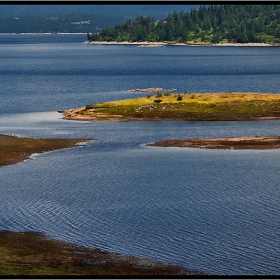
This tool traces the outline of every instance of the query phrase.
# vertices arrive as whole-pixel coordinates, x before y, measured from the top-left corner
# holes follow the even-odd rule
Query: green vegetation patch
[[[138,258],[131,256],[124,256],[106,251],[79,246],[69,243],[59,242],[51,239],[40,233],[32,232],[18,232],[0,231],[0,275],[4,276],[27,275],[43,275],[47,276],[56,275],[56,276],[63,275],[69,276],[74,275],[153,275],[202,275],[202,273],[194,273],[177,266],[166,265],[162,263],[143,258]]]
[[[153,98],[144,97],[131,99],[107,102],[100,104],[94,104],[88,105],[85,109],[80,111],[80,114],[89,115],[117,115],[134,118],[157,119],[172,119],[195,120],[248,120],[263,117],[273,117],[278,118],[280,115],[280,98],[278,94],[233,93],[228,91],[223,93],[216,93],[176,94],[160,95],[160,100],[157,95]]]
[[[138,16],[135,20],[129,19],[121,24],[117,24],[114,28],[104,28],[101,33],[95,32],[88,35],[88,41],[120,41],[141,42],[145,41],[154,42],[179,43],[198,44],[203,45],[207,44],[226,43],[280,43],[280,5],[219,5],[201,5],[198,9],[194,7],[191,11],[169,13],[165,19],[157,20],[149,16]]]

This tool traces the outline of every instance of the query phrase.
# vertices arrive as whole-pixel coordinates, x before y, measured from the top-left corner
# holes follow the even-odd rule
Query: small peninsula
[[[147,144],[147,146],[168,147],[188,147],[192,148],[213,149],[256,149],[260,150],[273,149],[280,149],[280,136],[256,136],[254,137],[240,137],[218,138],[192,139],[179,140],[177,139],[159,141],[151,144]]]
[[[10,135],[4,135],[0,134],[0,167],[6,165],[14,164],[23,161],[28,158],[33,154],[46,152],[66,148],[71,148],[86,142],[95,140],[97,139],[62,139],[58,138],[54,139],[42,139],[26,138],[18,137]]]
[[[75,120],[102,121],[154,121],[158,120],[195,121],[242,121],[265,120],[273,120],[280,119],[280,94],[231,92],[209,93],[190,93],[186,92],[177,94],[166,91],[165,93],[161,92],[154,93],[150,92],[147,96],[136,98],[92,104],[83,107],[61,111],[64,119]]]

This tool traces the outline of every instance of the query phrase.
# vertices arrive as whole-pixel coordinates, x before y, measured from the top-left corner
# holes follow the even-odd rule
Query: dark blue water
[[[241,91],[278,93],[280,73],[279,47],[192,47],[170,46],[155,48],[141,48],[134,46],[121,46],[85,45],[83,35],[0,35],[0,133],[32,137],[87,137],[100,139],[85,146],[36,155],[32,159],[15,165],[0,168],[1,191],[0,204],[0,229],[41,231],[57,239],[109,250],[125,254],[151,258],[205,272],[226,275],[279,275],[279,229],[279,178],[280,154],[279,150],[261,151],[233,151],[146,147],[145,144],[163,139],[268,135],[279,135],[280,121],[238,122],[132,122],[110,123],[65,121],[56,111],[109,100],[139,96],[144,93],[130,93],[128,89],[153,87],[176,88],[180,91],[197,92]]]

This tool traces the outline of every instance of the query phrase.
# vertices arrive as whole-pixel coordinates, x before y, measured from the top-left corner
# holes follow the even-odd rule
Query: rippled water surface
[[[0,229],[41,231],[57,239],[131,255],[147,257],[205,272],[226,275],[279,275],[279,231],[279,177],[280,155],[279,150],[259,151],[208,150],[187,148],[168,148],[148,147],[144,144],[165,139],[268,135],[279,135],[280,121],[236,122],[126,122],[115,123],[79,122],[62,120],[58,110],[86,105],[91,103],[144,95],[128,92],[127,89],[153,87],[175,88],[179,90],[193,92],[246,91],[278,93],[280,73],[279,48],[273,47],[260,48],[256,47],[181,47],[141,48],[133,46],[96,46],[83,44],[86,35],[0,35],[0,133],[32,137],[86,137],[99,139],[84,146],[36,155],[24,162],[0,168],[1,189],[0,206]]]

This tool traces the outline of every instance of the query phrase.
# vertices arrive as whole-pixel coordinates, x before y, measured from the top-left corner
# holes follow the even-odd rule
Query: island
[[[240,137],[218,138],[190,139],[180,140],[176,139],[159,141],[154,143],[148,144],[145,146],[169,147],[185,147],[207,149],[256,149],[260,150],[273,149],[280,149],[280,136],[256,136],[254,137]]]
[[[58,111],[63,114],[63,119],[74,120],[103,121],[158,121],[162,120],[191,121],[242,121],[265,120],[273,120],[280,119],[280,94],[232,92],[208,93],[189,93],[186,91],[183,93],[170,93],[170,91],[158,92],[152,95],[152,92],[145,96],[136,98],[92,104],[79,108]]]

